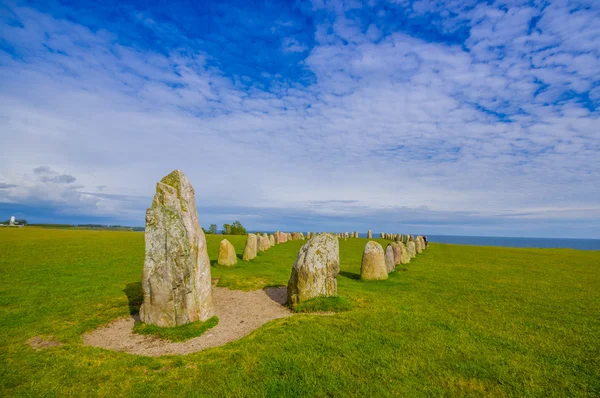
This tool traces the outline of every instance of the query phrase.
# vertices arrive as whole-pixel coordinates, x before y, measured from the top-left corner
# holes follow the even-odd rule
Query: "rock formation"
[[[395,270],[394,251],[392,244],[388,244],[386,248],[385,255],[385,263],[387,270],[388,273],[392,272]]]
[[[367,235],[367,239],[372,239],[372,230],[369,229]]]
[[[311,298],[321,296],[335,296],[337,293],[337,282],[336,278],[340,270],[339,247],[338,241],[334,234],[323,234],[312,238],[306,243],[302,247],[293,266],[291,275],[288,285],[288,302],[293,305]]]
[[[275,246],[275,240],[274,235],[270,234],[272,235],[269,235],[269,243],[271,247]]]
[[[361,267],[361,279],[370,280],[378,280],[387,279],[388,275],[383,248],[379,243],[370,240],[366,245],[363,253]]]
[[[237,257],[234,246],[226,239],[223,239],[220,243],[218,255],[218,265],[225,266],[234,266],[237,262]]]
[[[415,242],[413,241],[409,241],[406,246],[408,254],[410,258],[415,258],[416,256],[416,251]]]
[[[399,247],[400,247],[401,251],[400,263],[402,264],[406,264],[410,263],[411,258],[405,245],[401,242],[397,242]]]
[[[249,261],[253,259],[257,256],[258,246],[258,239],[257,235],[251,233],[249,234],[248,234],[244,250],[242,259],[245,261]]]
[[[196,321],[205,321],[213,315],[210,263],[207,251],[205,236],[199,224],[193,187],[181,171],[175,170],[160,181],[156,187],[156,192],[151,206],[146,213],[145,244],[145,258],[142,281],[143,303],[140,309],[140,317],[143,322],[163,327],[169,327],[181,325]]]

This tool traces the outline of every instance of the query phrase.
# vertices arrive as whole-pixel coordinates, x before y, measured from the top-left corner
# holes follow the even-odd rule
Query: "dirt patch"
[[[215,314],[219,319],[218,325],[206,332],[201,336],[182,342],[175,343],[149,336],[143,336],[132,332],[136,318],[119,319],[103,327],[84,335],[83,342],[87,345],[147,356],[176,355],[185,355],[213,347],[220,346],[243,337],[267,322],[276,319],[291,316],[291,311],[284,305],[287,299],[287,292],[285,287],[260,290],[247,292],[217,287],[213,287],[213,298],[215,310]]]
[[[63,344],[56,340],[51,336],[47,336],[46,338],[39,336],[34,336],[25,342],[31,347],[36,350],[52,347],[62,346]]]

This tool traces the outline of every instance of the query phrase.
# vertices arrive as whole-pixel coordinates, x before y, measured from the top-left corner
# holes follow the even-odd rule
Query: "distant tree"
[[[247,234],[247,231],[239,221],[236,221],[231,224],[224,224],[223,227],[222,233],[225,235],[243,235]]]
[[[222,234],[227,235],[231,235],[231,225],[229,224],[223,224],[222,233]]]
[[[208,234],[217,234],[217,225],[215,224],[210,224],[210,226],[208,230]]]
[[[234,235],[243,235],[247,234],[247,231],[246,230],[240,222],[236,220],[231,226],[231,234]]]

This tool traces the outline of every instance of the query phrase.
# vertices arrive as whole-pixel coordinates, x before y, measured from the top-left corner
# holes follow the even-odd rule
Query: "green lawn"
[[[305,315],[275,320],[235,343],[182,357],[149,358],[82,346],[81,335],[116,318],[128,315],[139,301],[144,251],[143,233],[25,228],[5,229],[0,232],[0,396],[286,396],[453,396],[476,395],[511,396],[600,396],[600,253],[560,249],[519,249],[433,244],[407,266],[398,266],[388,281],[364,282],[358,280],[361,254],[367,239],[340,241],[341,273],[338,278],[339,295],[352,305],[350,310],[331,316]],[[248,263],[240,261],[235,269],[213,267],[212,274],[222,286],[248,290],[287,283],[301,240],[277,246]],[[24,342],[37,335],[54,337],[64,345],[35,351]],[[207,236],[210,259],[216,260],[220,236]],[[246,237],[228,237],[241,255]]]

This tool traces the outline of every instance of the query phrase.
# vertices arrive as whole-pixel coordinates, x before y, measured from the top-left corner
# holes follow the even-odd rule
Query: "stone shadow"
[[[135,315],[139,314],[140,307],[143,302],[143,293],[142,286],[141,282],[128,283],[123,291],[126,295],[128,299],[129,310],[131,315]]]
[[[357,274],[346,271],[340,271],[339,274],[341,276],[349,279],[358,280],[360,279],[360,274]]]
[[[270,299],[279,304],[283,306],[286,305],[287,301],[287,286],[281,286],[277,287],[267,287],[263,289],[266,294]]]

